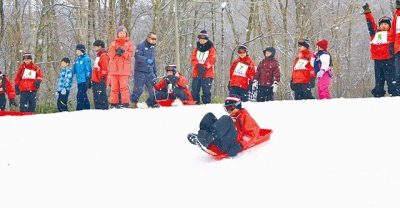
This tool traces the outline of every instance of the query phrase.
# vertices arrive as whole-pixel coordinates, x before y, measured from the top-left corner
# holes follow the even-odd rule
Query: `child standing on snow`
[[[256,72],[254,78],[255,82],[253,84],[253,89],[256,88],[257,90],[257,102],[272,101],[274,94],[277,90],[278,86],[278,82],[280,82],[280,66],[279,62],[274,58],[276,51],[274,47],[267,47],[263,52],[265,57],[259,64]]]
[[[217,119],[213,113],[207,113],[202,119],[200,123],[200,129],[198,132],[198,140],[202,145],[213,152],[217,153],[217,155],[226,153],[229,156],[236,156],[241,149],[246,149],[258,136],[260,131],[260,127],[245,108],[242,108],[242,103],[240,97],[237,95],[230,95],[225,99],[224,108],[229,115],[224,115],[218,119]],[[195,144],[192,140],[188,139],[190,143]]]
[[[400,94],[396,86],[396,75],[395,58],[389,54],[388,32],[391,27],[391,18],[384,16],[380,18],[378,22],[378,27],[375,23],[375,21],[367,2],[363,7],[365,16],[366,19],[370,37],[370,47],[371,59],[374,60],[375,87],[371,92],[374,97],[381,97],[385,96],[384,84],[387,83],[388,93],[392,96],[399,96]]]
[[[107,53],[105,49],[105,43],[101,40],[96,40],[93,44],[94,49],[97,54],[97,56],[94,62],[91,81],[92,81],[92,87],[94,102],[95,109],[107,110],[109,105],[107,93],[107,89],[108,73],[108,69],[110,58]]]
[[[0,110],[3,110],[4,112],[6,105],[6,98],[5,94],[7,94],[9,100],[10,106],[12,105],[17,107],[18,105],[15,101],[16,93],[15,95],[15,90],[10,79],[0,71]]]
[[[57,90],[58,94],[57,104],[58,110],[59,112],[68,111],[68,99],[73,80],[73,69],[69,66],[70,62],[70,58],[64,57],[61,61],[61,70],[60,74],[58,78],[58,86]]]
[[[83,110],[90,109],[90,104],[89,99],[87,94],[87,90],[91,88],[91,83],[92,67],[91,60],[86,52],[86,47],[82,44],[78,44],[76,47],[76,53],[77,57],[76,58],[73,67],[73,71],[75,75],[76,73],[76,79],[78,87],[77,98],[77,103],[76,110],[78,111]]]
[[[331,70],[332,62],[332,58],[328,51],[327,52],[328,45],[328,41],[324,39],[316,43],[317,51],[317,52],[313,54],[313,57],[311,63],[313,65],[314,69],[314,73],[317,74],[318,80],[318,93],[319,99],[329,99],[331,98],[330,94],[329,89],[331,82],[332,73]]]

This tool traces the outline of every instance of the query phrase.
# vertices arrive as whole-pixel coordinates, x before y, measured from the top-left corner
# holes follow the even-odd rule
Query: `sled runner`
[[[172,106],[172,104],[174,101],[174,99],[163,99],[161,100],[156,100],[157,103],[161,106],[165,107]],[[192,100],[192,101],[183,100],[185,101],[182,101],[183,105],[195,105],[196,103],[197,102]]]
[[[205,152],[213,156],[213,158],[219,160],[228,157],[227,153],[221,154],[218,155],[218,154],[208,149],[200,143],[196,134],[191,133],[189,134],[188,134],[187,138],[189,141],[191,143],[196,145]],[[270,136],[273,131],[270,129],[260,129],[259,135],[257,139],[252,143],[254,144],[249,145],[246,149],[242,149],[240,152],[255,146],[269,140],[270,138]]]
[[[35,113],[31,112],[24,112],[8,111],[1,111],[0,109],[0,116],[21,116],[28,115],[32,115]]]

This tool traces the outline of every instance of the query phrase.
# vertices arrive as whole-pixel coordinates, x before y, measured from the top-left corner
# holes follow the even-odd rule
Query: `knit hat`
[[[238,47],[238,53],[240,50],[244,50],[246,53],[247,56],[248,54],[248,47],[246,45],[242,45]]]
[[[239,96],[235,94],[232,94],[228,96],[225,100],[224,104],[225,110],[227,106],[233,106],[233,107],[238,109],[242,109],[242,104],[241,100]]]
[[[203,30],[199,33],[198,38],[199,39],[203,39],[208,40],[208,34],[206,30]]]
[[[298,41],[298,45],[301,46],[303,46],[307,48],[308,49],[309,49],[310,43],[308,39],[301,39]]]
[[[25,52],[23,55],[23,59],[28,59],[32,60],[32,54],[29,52]]]
[[[318,46],[324,50],[327,50],[328,46],[328,41],[325,39],[322,40],[316,43],[316,46]]]
[[[117,36],[118,34],[118,33],[123,31],[124,32],[127,34],[128,34],[127,29],[123,26],[119,26],[116,31]]]
[[[101,40],[96,40],[93,44],[93,46],[99,46],[103,48],[105,48],[105,43]]]
[[[380,24],[385,23],[387,23],[390,27],[391,25],[391,18],[386,16],[384,16],[380,18],[378,22],[378,26],[380,26]]]
[[[263,49],[263,53],[265,56],[266,51],[272,52],[270,53],[272,54],[268,57],[274,58],[276,51],[274,47],[266,47],[264,51]]]
[[[85,53],[86,48],[85,47],[83,44],[79,44],[76,46],[76,50],[79,50],[83,53]]]

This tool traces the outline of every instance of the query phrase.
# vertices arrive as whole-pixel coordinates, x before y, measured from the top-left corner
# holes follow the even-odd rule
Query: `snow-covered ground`
[[[216,161],[186,140],[188,132],[197,132],[200,119],[209,111],[219,117],[225,114],[221,104],[150,109],[132,109],[100,111],[95,110],[17,117],[0,117],[0,208],[110,208],[159,207],[261,207],[286,208],[290,207],[325,208],[349,207],[354,208],[400,208],[400,135],[399,130],[400,98],[343,99],[298,101],[278,101],[262,103],[243,103],[244,107],[250,112],[262,128],[273,129],[270,141],[241,153],[237,157]]]

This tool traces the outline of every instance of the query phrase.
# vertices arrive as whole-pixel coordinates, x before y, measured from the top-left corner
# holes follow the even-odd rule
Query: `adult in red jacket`
[[[392,27],[390,28],[388,37],[389,47],[389,53],[390,55],[395,57],[396,77],[396,84],[397,90],[399,90],[400,91],[400,44],[400,24],[397,24],[397,20],[400,15],[400,0],[396,0],[396,10],[393,16],[392,23],[391,22]]]
[[[121,107],[125,108],[129,108],[130,98],[128,82],[131,75],[132,74],[131,59],[134,54],[134,46],[127,35],[128,35],[127,30],[124,26],[119,26],[116,31],[117,35],[116,39],[111,43],[108,52],[110,59],[110,69],[109,73],[111,86],[110,99],[111,108],[117,108]],[[121,100],[119,100],[119,93],[121,97]],[[121,106],[118,104],[121,103]]]
[[[229,90],[229,94],[235,94],[240,96],[242,102],[248,101],[248,93],[249,89],[251,89],[256,69],[254,62],[248,55],[248,47],[244,45],[240,45],[238,49],[239,58],[235,60],[232,64],[230,68],[230,80],[228,86]]]
[[[259,126],[246,109],[242,108],[242,103],[238,95],[229,95],[225,100],[224,107],[229,116],[223,115],[218,121],[213,113],[207,113],[200,122],[200,128],[198,135],[199,142],[210,150],[218,155],[226,153],[230,156],[236,156],[241,149],[245,149],[252,144],[259,134],[260,130]]]
[[[154,96],[150,95],[146,102],[147,106],[152,107],[157,107],[157,103],[156,100],[167,99],[173,99],[175,103],[177,102],[181,102],[180,105],[186,102],[184,101],[189,101],[193,100],[192,95],[188,87],[188,82],[186,78],[176,70],[176,65],[169,65],[165,68],[167,75],[158,83],[153,86],[155,92]]]
[[[42,73],[40,69],[37,65],[32,62],[32,55],[29,51],[23,54],[23,59],[24,63],[21,64],[18,69],[16,75],[14,79],[16,94],[20,96],[20,112],[35,112],[36,106],[36,95],[42,81],[43,77]]]
[[[368,4],[367,2],[363,7],[365,15],[370,36],[370,47],[371,59],[374,60],[375,87],[371,92],[374,97],[383,97],[387,91],[384,90],[385,80],[388,88],[388,93],[392,96],[399,96],[399,92],[396,86],[396,78],[395,59],[389,52],[388,32],[391,26],[391,18],[384,16],[380,18],[377,26]]]
[[[193,100],[198,101],[195,103],[200,104],[200,88],[202,92],[201,99],[202,103],[205,104],[211,103],[211,92],[212,84],[214,77],[214,67],[216,60],[216,50],[213,43],[209,38],[206,30],[202,30],[198,36],[199,41],[197,43],[197,47],[193,51],[191,55],[191,63],[193,67],[192,78],[192,83],[191,92],[193,96]]]
[[[18,106],[18,105],[15,101],[16,93],[15,95],[15,90],[10,79],[0,71],[0,110],[5,110],[6,104],[6,98],[5,94],[7,94],[9,100],[10,106],[11,108],[11,105]]]
[[[312,58],[313,54],[309,49],[310,44],[309,40],[305,39],[300,39],[299,43],[298,41],[299,55],[295,59],[292,71],[291,82],[291,87],[295,94],[295,100],[310,99],[316,99],[312,96],[311,89],[313,86],[310,86],[310,81],[314,81],[314,85],[315,87],[315,76],[314,69],[310,62]]]
[[[101,40],[96,40],[93,44],[95,52],[97,52],[97,56],[94,62],[91,79],[92,83],[92,88],[94,100],[95,109],[100,109],[104,110],[108,109],[108,104],[109,106],[107,92],[108,74],[110,58],[107,53],[105,49],[105,43]]]

